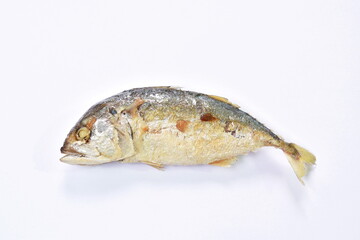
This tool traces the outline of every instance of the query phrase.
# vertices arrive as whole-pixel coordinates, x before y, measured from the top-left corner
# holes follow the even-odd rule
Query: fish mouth
[[[60,152],[64,154],[74,155],[75,153],[75,155],[78,154],[80,155],[76,150],[69,146],[69,144],[65,143],[64,144],[60,149]]]
[[[61,163],[62,162],[70,164],[78,164],[75,162],[77,162],[82,158],[84,157],[75,150],[68,145],[70,144],[64,143],[64,145],[60,148],[60,152],[66,155],[60,158]]]
[[[62,157],[61,156],[60,161],[65,163],[77,165],[95,165],[113,161],[113,160],[110,159],[100,154],[100,153],[96,155],[86,155],[79,152],[71,148],[66,148],[62,147],[60,152],[66,155]]]
[[[94,165],[101,164],[106,162],[108,161],[103,161],[106,159],[100,158],[88,158],[84,156],[72,154],[68,154],[60,158],[60,161],[66,163],[76,165]]]
[[[108,162],[108,160],[99,154],[92,156],[87,156],[82,153],[79,152],[72,147],[71,144],[65,143],[60,149],[61,153],[65,154],[65,156],[61,157],[60,160],[62,162],[75,165],[92,165],[101,164],[107,162]]]

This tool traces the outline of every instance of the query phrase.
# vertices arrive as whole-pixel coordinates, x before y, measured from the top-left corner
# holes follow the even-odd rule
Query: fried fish
[[[309,166],[315,164],[315,156],[305,149],[293,143],[288,143],[276,135],[268,128],[244,111],[240,110],[238,106],[230,102],[226,98],[177,89],[170,87],[148,87],[128,90],[108,98],[94,105],[85,113],[68,134],[61,151],[65,155],[60,161],[72,164],[91,165],[117,161],[128,163],[141,162],[160,169],[165,165],[189,165],[208,164],[225,167],[230,166],[236,161],[237,157],[265,146],[270,146],[281,149],[287,157],[298,179],[302,182],[302,177],[306,175]]]

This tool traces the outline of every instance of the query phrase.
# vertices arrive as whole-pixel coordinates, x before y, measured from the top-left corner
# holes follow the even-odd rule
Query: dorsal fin
[[[222,102],[232,105],[233,107],[240,108],[240,106],[231,102],[226,98],[214,95],[208,95],[209,97]]]
[[[181,87],[175,86],[153,86],[148,88],[159,88],[168,89],[181,90]]]

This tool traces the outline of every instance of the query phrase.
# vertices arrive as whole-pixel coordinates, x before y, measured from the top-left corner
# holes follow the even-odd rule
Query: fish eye
[[[76,139],[78,140],[82,140],[80,141],[84,140],[87,141],[89,140],[91,131],[86,127],[81,127],[81,128],[77,130],[76,135]]]
[[[116,112],[115,108],[111,107],[110,109],[109,107],[109,111],[112,115],[116,115],[117,114],[117,110]]]

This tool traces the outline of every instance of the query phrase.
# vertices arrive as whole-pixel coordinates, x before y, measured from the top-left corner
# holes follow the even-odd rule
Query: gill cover
[[[131,156],[135,155],[135,151],[133,139],[133,132],[130,124],[128,120],[125,116],[119,116],[121,117],[117,121],[113,122],[115,128],[118,134],[118,143],[120,151],[120,153],[117,160],[122,160]]]
[[[116,114],[109,112],[109,108],[107,106],[96,112],[90,117],[80,120],[78,126],[74,127],[72,131],[68,135],[61,150],[61,153],[68,154],[61,158],[61,161],[71,164],[93,165],[122,160],[135,155],[135,150],[133,140],[133,135],[132,128],[129,122],[131,117],[125,112],[127,114]],[[96,120],[91,122],[91,127],[87,123],[94,118]]]

